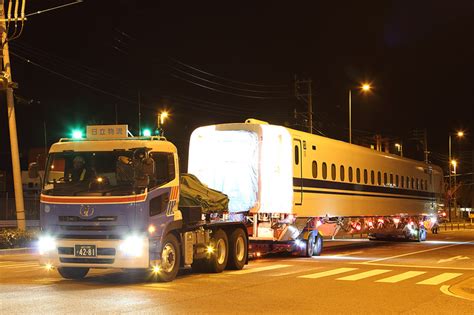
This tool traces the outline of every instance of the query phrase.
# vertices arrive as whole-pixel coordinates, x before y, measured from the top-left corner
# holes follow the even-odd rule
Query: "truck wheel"
[[[418,242],[426,241],[426,236],[427,234],[425,229],[424,228],[420,228],[422,229],[419,229],[418,234]]]
[[[226,233],[220,229],[215,232],[213,237],[211,240],[211,245],[213,249],[213,253],[209,255],[211,256],[208,261],[209,271],[213,273],[218,273],[222,272],[225,268],[227,264],[228,258],[228,239]]]
[[[227,269],[236,270],[241,270],[244,266],[246,262],[247,258],[248,252],[247,238],[244,231],[240,228],[237,228],[231,233],[229,241],[229,257],[227,265]]]
[[[313,256],[320,256],[323,248],[323,239],[319,233],[318,233],[314,239],[315,239],[314,241],[313,252]]]
[[[159,281],[166,282],[172,281],[176,276],[179,270],[180,262],[180,250],[178,242],[176,238],[173,234],[167,234],[163,240],[161,256],[161,269],[157,276]]]
[[[89,268],[75,267],[60,267],[59,266],[58,271],[61,276],[66,279],[76,279],[74,280],[82,279],[86,276],[89,271]]]

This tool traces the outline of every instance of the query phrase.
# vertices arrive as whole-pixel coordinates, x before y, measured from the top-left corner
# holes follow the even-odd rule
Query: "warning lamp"
[[[142,136],[149,137],[151,136],[151,130],[149,129],[144,129],[142,133],[144,135]]]
[[[83,134],[81,130],[73,130],[72,133],[72,138],[75,139],[81,139],[83,138]]]

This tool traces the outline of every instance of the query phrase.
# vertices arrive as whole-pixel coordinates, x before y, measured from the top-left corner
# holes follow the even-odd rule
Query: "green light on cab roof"
[[[81,130],[73,130],[72,134],[72,138],[75,139],[81,139],[83,138],[83,134]]]
[[[151,136],[151,130],[149,129],[144,129],[142,134],[144,135],[142,136],[149,137]]]

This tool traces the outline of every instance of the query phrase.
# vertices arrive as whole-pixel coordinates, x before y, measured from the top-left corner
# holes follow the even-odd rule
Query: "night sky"
[[[423,159],[421,145],[414,139],[413,130],[427,129],[431,160],[437,164],[447,163],[448,133],[460,129],[466,130],[465,140],[452,142],[454,155],[463,157],[467,151],[472,151],[474,88],[474,1],[365,1],[255,2],[242,2],[86,0],[82,3],[30,17],[21,36],[10,44],[13,78],[19,85],[16,104],[19,140],[25,168],[28,149],[44,146],[44,125],[49,146],[59,138],[69,136],[73,127],[85,127],[89,123],[116,123],[126,123],[135,135],[138,129],[138,99],[140,94],[143,127],[152,127],[157,111],[166,108],[172,113],[165,129],[167,138],[176,144],[185,157],[190,133],[196,126],[228,122],[241,122],[250,117],[295,127],[304,123],[300,115],[295,122],[293,111],[304,112],[306,104],[294,98],[294,77],[312,80],[315,128],[325,136],[348,141],[348,90],[352,89],[353,138],[355,143],[366,143],[376,132],[395,141],[403,141],[405,153],[412,158]],[[0,170],[10,170],[8,132],[4,96],[2,96],[0,115]],[[68,3],[62,0],[27,1],[27,13]],[[370,81],[374,87],[373,93],[362,95],[357,88],[362,81]],[[459,168],[473,167],[469,157]]]

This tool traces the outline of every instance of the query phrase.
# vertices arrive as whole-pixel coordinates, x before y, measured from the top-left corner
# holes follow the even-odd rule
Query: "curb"
[[[32,247],[28,247],[26,248],[22,248],[4,249],[0,249],[0,256],[3,255],[7,255],[26,254],[33,254],[35,251],[36,250]]]

